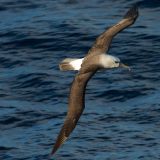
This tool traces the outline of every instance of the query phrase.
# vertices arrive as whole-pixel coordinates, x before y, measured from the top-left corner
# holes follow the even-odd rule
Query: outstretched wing
[[[125,14],[124,18],[115,25],[111,27],[100,35],[96,40],[94,44],[93,45],[90,50],[89,50],[87,55],[92,54],[97,54],[106,53],[108,50],[110,46],[112,40],[114,36],[120,32],[124,29],[133,24],[137,18],[138,16],[138,9],[136,5],[134,6]]]
[[[97,70],[90,72],[82,74],[77,74],[72,84],[70,92],[69,101],[69,106],[66,118],[61,130],[58,136],[55,144],[51,153],[52,156],[63,143],[64,143],[76,126],[77,123],[84,109],[85,105],[84,98],[85,94],[85,90],[87,83],[92,76],[93,76],[96,71]]]

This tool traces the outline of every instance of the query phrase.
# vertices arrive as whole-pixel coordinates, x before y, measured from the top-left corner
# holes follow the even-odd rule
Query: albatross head
[[[130,70],[130,67],[122,63],[119,58],[108,54],[103,54],[102,56],[101,54],[100,61],[101,65],[102,63],[103,68],[107,68],[105,69],[110,68],[119,68],[117,67],[128,68],[126,69]]]

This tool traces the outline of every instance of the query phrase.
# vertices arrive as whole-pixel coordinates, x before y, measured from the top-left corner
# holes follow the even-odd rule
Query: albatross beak
[[[119,66],[120,67],[128,69],[130,72],[131,68],[130,67],[122,63],[120,63]]]

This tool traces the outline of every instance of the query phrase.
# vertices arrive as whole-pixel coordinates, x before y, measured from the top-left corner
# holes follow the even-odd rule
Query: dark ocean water
[[[59,160],[147,160],[160,160],[160,0],[114,0],[95,0],[89,1],[81,0],[40,0],[36,1],[30,0],[1,0],[0,7],[0,160],[43,160],[47,159],[64,120],[66,114],[68,101],[69,87],[76,72],[63,72],[59,71],[58,65],[61,60],[67,57],[83,57],[93,43],[95,39],[105,28],[114,24],[120,20],[129,7],[138,1],[140,15],[135,24],[118,35],[113,41],[110,53],[117,56],[124,62],[130,65],[133,71],[129,72],[121,69],[98,72],[92,79],[87,86],[86,100],[86,108],[76,128],[68,140],[52,159]]]

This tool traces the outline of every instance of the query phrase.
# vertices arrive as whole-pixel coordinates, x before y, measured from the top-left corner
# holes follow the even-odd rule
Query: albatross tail
[[[59,65],[60,70],[64,71],[73,70],[80,70],[83,59],[83,58],[78,59],[74,58],[67,58],[63,60]]]

